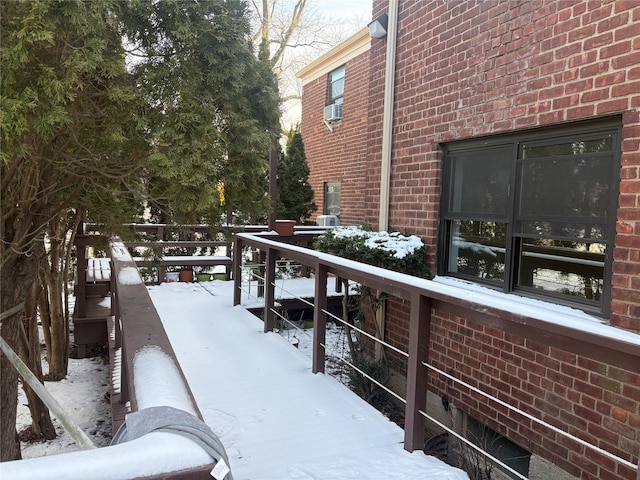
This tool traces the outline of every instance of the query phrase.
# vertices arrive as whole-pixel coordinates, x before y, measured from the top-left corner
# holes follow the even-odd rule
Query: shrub
[[[404,235],[397,232],[372,231],[359,227],[339,227],[328,231],[319,237],[315,243],[315,248],[321,251],[375,266],[423,278],[429,278],[431,274],[426,262],[426,247],[420,238],[415,235]]]

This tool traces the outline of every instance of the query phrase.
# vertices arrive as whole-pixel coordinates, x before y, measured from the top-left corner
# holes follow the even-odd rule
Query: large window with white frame
[[[439,273],[481,283],[504,291],[545,298],[555,302],[578,306],[589,312],[608,315],[610,306],[610,283],[620,162],[620,125],[618,121],[607,121],[479,140],[452,143],[444,146]]]

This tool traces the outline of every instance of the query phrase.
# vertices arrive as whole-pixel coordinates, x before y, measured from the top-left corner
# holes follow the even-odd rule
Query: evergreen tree
[[[285,155],[279,157],[278,168],[278,205],[277,212],[279,218],[284,219],[294,220],[299,224],[303,224],[317,209],[317,205],[313,202],[314,192],[307,180],[310,172],[307,162],[302,137],[298,127],[290,130],[288,135]]]
[[[163,221],[219,223],[228,209],[239,215],[268,210],[268,199],[260,200],[258,179],[266,170],[264,159],[272,140],[271,125],[278,122],[278,92],[273,74],[256,57],[250,44],[246,5],[242,0],[210,0],[203,2],[131,0],[122,18],[125,36],[137,61],[132,70],[136,83],[148,100],[147,128],[153,141],[153,151],[147,169],[147,179],[150,190],[150,203],[157,208]],[[218,194],[222,186],[224,195]]]
[[[162,214],[179,221],[199,221],[205,217],[218,222],[224,209],[219,191],[224,184],[225,201],[231,200],[234,211],[266,210],[269,201],[256,202],[260,175],[266,170],[265,157],[274,137],[272,125],[278,121],[278,95],[273,76],[257,59],[250,46],[245,2],[238,0],[209,0],[201,2],[130,0],[71,0],[0,1],[2,55],[0,121],[1,243],[0,312],[5,312],[24,302],[33,290],[33,282],[42,281],[51,298],[60,298],[70,255],[69,235],[85,212],[91,220],[104,224],[107,235],[122,222],[131,220],[140,201],[153,201]],[[17,373],[4,356],[0,354],[0,461],[20,458],[16,426]],[[21,313],[3,317],[0,334],[15,351],[21,342]],[[62,322],[55,334],[61,345],[56,350],[66,356],[68,344],[68,326],[59,311],[51,322]],[[50,366],[64,377],[67,359],[49,356]],[[123,47],[123,35],[130,50],[128,56]]]

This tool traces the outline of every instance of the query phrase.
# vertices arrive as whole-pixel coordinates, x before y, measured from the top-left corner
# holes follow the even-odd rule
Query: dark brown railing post
[[[261,297],[265,296],[265,290],[264,292],[266,275],[265,270],[265,265],[266,261],[265,252],[261,249],[258,254],[258,265],[259,275],[257,289],[257,296]]]
[[[407,401],[405,409],[405,425],[404,448],[410,452],[424,447],[425,425],[425,419],[419,411],[426,408],[428,376],[428,371],[422,362],[428,362],[430,328],[431,318],[431,299],[423,296],[418,293],[413,293],[411,299],[409,342],[409,353],[407,371]]]
[[[239,305],[241,302],[242,264],[243,259],[242,252],[242,239],[237,235],[235,235],[233,245],[233,258],[232,256],[234,290],[233,303],[234,306]]]
[[[264,331],[265,333],[273,331],[275,324],[275,314],[273,311],[275,304],[275,279],[276,253],[273,249],[268,248],[266,252],[265,265],[265,271],[264,276],[265,280],[264,301]]]
[[[326,265],[319,263],[316,265],[315,278],[315,299],[313,323],[314,328],[313,337],[313,344],[312,373],[324,373],[325,369],[325,349],[323,346],[326,341],[326,315],[324,311],[327,309],[327,274],[328,270]]]
[[[77,280],[75,293],[76,297],[76,309],[74,313],[75,317],[80,318],[86,317],[86,296],[87,272],[88,264],[87,253],[88,235],[76,235],[76,242],[77,272]]]

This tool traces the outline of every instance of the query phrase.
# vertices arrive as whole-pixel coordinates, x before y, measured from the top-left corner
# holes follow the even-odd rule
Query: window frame
[[[323,215],[335,215],[340,219],[341,209],[341,181],[325,181],[323,187]],[[328,197],[328,190],[329,186],[338,187],[338,196],[337,194],[338,202],[337,201],[338,208],[338,213],[333,213],[328,210],[329,206]],[[333,194],[335,195],[335,191]]]
[[[327,106],[335,104],[338,105],[344,105],[344,84],[346,81],[346,63],[328,73],[327,78]],[[342,80],[343,83],[342,92],[340,95],[333,95],[333,86],[336,82]],[[334,79],[333,76],[337,74],[341,74],[339,78]]]
[[[442,176],[440,202],[440,231],[438,237],[438,275],[458,278],[508,293],[512,293],[581,309],[588,313],[607,317],[611,311],[611,280],[615,242],[621,161],[622,122],[619,116],[611,118],[568,125],[446,143],[442,145]],[[563,141],[571,141],[601,138],[612,136],[612,148],[605,155],[612,158],[609,173],[611,181],[608,185],[608,200],[606,204],[604,238],[596,241],[595,237],[588,237],[584,243],[599,243],[605,246],[601,297],[597,300],[569,296],[565,293],[539,289],[532,285],[522,285],[519,270],[525,249],[524,240],[531,237],[524,228],[516,229],[518,203],[522,200],[519,182],[522,178],[524,159],[521,151],[527,146],[559,145]],[[454,187],[455,175],[453,166],[455,161],[461,154],[475,152],[484,149],[489,151],[506,147],[510,149],[509,176],[506,220],[498,220],[496,214],[456,212],[452,206],[452,200],[455,193]],[[506,221],[506,238],[503,281],[489,280],[468,274],[450,271],[451,242],[455,241],[453,237],[455,220],[476,222],[489,221]],[[568,215],[560,218],[569,221],[580,217]],[[573,242],[583,237],[568,237]],[[537,238],[552,238],[553,234]]]

